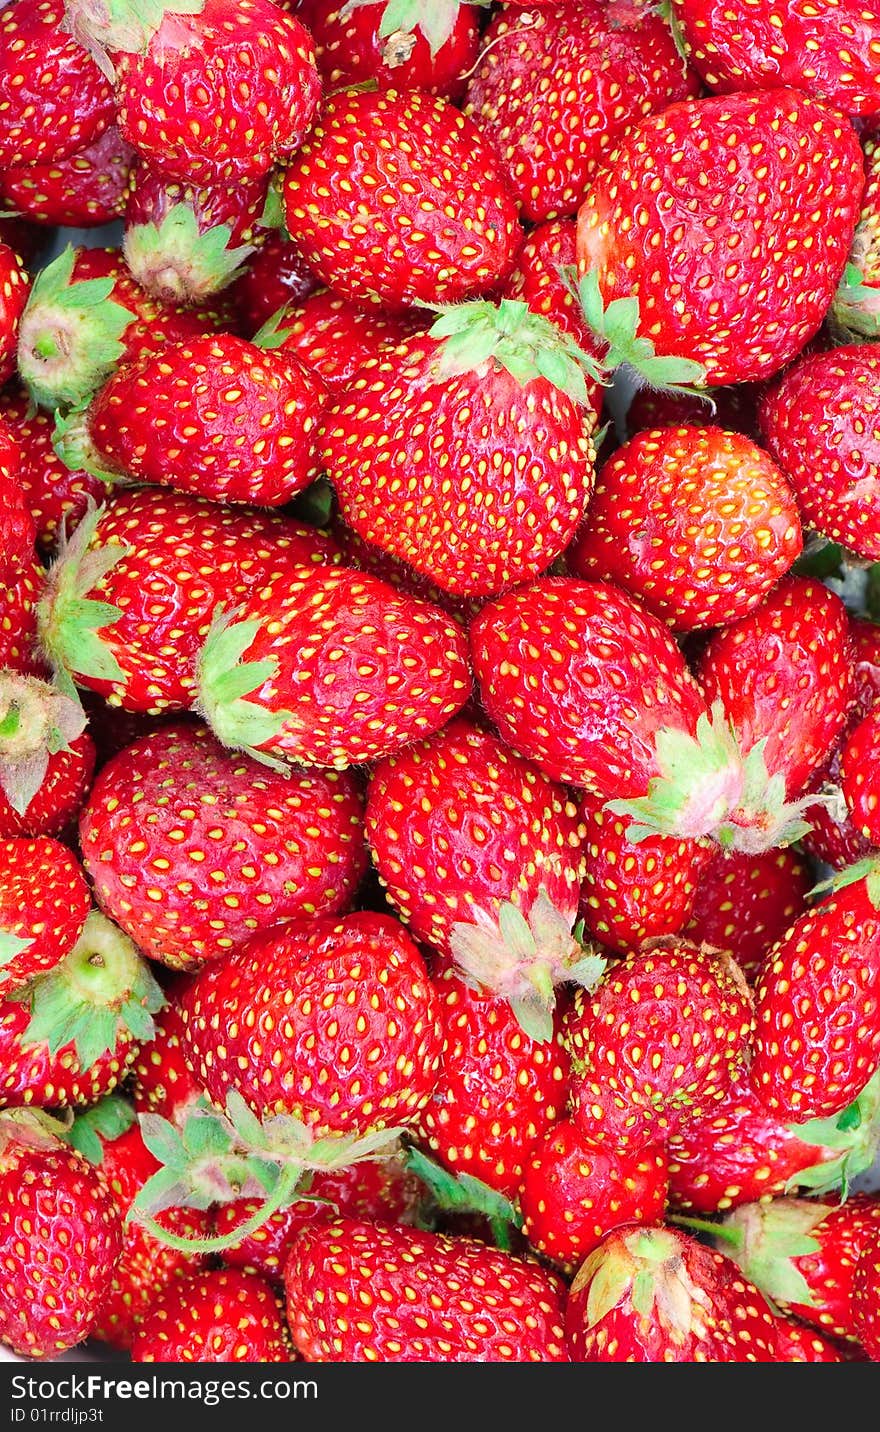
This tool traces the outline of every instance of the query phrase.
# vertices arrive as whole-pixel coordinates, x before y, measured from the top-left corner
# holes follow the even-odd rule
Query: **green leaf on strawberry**
[[[272,658],[250,663],[241,660],[260,629],[259,620],[235,621],[235,614],[218,610],[201,651],[199,662],[199,698],[197,707],[224,745],[246,751],[251,757],[272,768],[283,772],[288,769],[286,763],[256,748],[279,734],[288,719],[293,719],[293,713],[286,710],[270,711],[242,698],[258,690],[277,673],[277,660]]]
[[[89,550],[102,510],[91,504],[72,536],[61,543],[37,609],[40,642],[55,671],[57,683],[64,694],[76,698],[75,675],[86,675],[103,681],[125,683],[125,676],[115,656],[99,633],[118,619],[121,614],[119,607],[88,596],[100,583],[103,578],[132,548],[121,544]]]
[[[70,1126],[63,1135],[65,1141],[78,1151],[92,1164],[99,1165],[103,1162],[103,1142],[117,1139],[132,1126],[136,1117],[133,1105],[126,1099],[116,1095],[109,1095],[75,1116]]]
[[[240,274],[246,261],[256,251],[253,243],[230,247],[232,232],[230,225],[224,223],[202,231],[193,207],[184,201],[171,206],[160,224],[148,223],[133,225],[127,229],[123,247],[129,266],[141,284],[165,303],[199,303],[231,284]]]
[[[517,299],[503,299],[497,304],[483,300],[438,307],[439,316],[429,331],[429,336],[444,342],[435,366],[437,382],[474,370],[491,359],[506,369],[523,387],[541,376],[580,405],[588,405],[588,393],[585,374],[594,379],[600,378],[601,371],[594,357],[582,350],[548,319]]]

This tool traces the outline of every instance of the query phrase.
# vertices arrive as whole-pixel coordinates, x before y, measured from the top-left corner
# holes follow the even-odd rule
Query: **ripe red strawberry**
[[[305,923],[258,934],[241,949],[202,970],[181,995],[185,1055],[211,1097],[223,1107],[230,1089],[237,1090],[257,1115],[292,1114],[316,1136],[365,1133],[413,1122],[429,1099],[439,1072],[442,1036],[437,1001],[419,951],[395,919],[367,912],[341,918],[315,917]]]
[[[649,430],[624,443],[598,472],[595,493],[568,555],[568,568],[574,577],[614,582],[679,631],[727,625],[755,609],[802,552],[802,535],[795,497],[782,475],[762,450],[746,439],[716,427],[681,427]]]
[[[95,747],[90,735],[85,731],[86,717],[79,704],[39,678],[7,669],[0,673],[0,837],[57,835],[74,819],[85,797],[95,765]]]
[[[64,1144],[41,1117],[17,1108],[0,1117],[0,1341],[23,1358],[53,1358],[84,1341],[93,1329],[123,1242],[119,1210],[101,1175],[78,1153]]]
[[[244,271],[230,291],[238,318],[237,328],[244,336],[251,337],[285,304],[299,305],[319,286],[319,280],[308,267],[298,249],[283,230],[271,230],[260,247],[249,259]]]
[[[518,1197],[525,1235],[533,1248],[571,1274],[613,1228],[622,1223],[657,1223],[663,1220],[668,1190],[667,1158],[660,1143],[633,1151],[601,1149],[585,1144],[571,1120],[561,1120],[534,1146],[524,1171]]]
[[[0,985],[4,996],[28,983],[32,978],[51,969],[71,952],[80,936],[91,906],[91,894],[80,864],[69,849],[54,840],[40,837],[34,840],[15,838],[0,841]]]
[[[0,999],[0,1108],[30,1103],[41,1109],[93,1103],[121,1083],[134,1059],[139,1041],[151,1038],[154,1029],[152,1015],[164,1002],[164,997],[140,953],[126,935],[95,910],[88,915],[79,938],[69,953],[23,988]]]
[[[880,729],[880,711],[875,708],[849,732],[843,745],[840,760],[840,785],[854,828],[874,847],[880,845]]]
[[[793,1319],[780,1316],[776,1321],[776,1329],[778,1350],[777,1361],[795,1363],[836,1363],[860,1360],[859,1355],[852,1344],[840,1343]]]
[[[0,668],[5,668],[7,673],[18,673],[24,676],[46,677],[50,674],[48,665],[38,652],[37,625],[37,606],[45,580],[45,569],[35,558],[24,568],[5,579],[2,608],[0,612]],[[0,741],[0,749],[5,744]]]
[[[880,1202],[874,1194],[856,1193],[840,1203],[814,1199],[778,1198],[766,1204],[748,1205],[734,1211],[720,1223],[717,1243],[780,1309],[833,1336],[855,1342],[859,1341],[853,1294],[854,1276],[864,1249],[870,1245],[880,1227]]]
[[[453,968],[445,968],[436,979],[444,1039],[442,1067],[431,1098],[420,1117],[418,1133],[442,1164],[456,1174],[468,1174],[511,1199],[516,1196],[530,1149],[565,1113],[570,1081],[570,1060],[560,1038],[560,1021],[557,1016],[550,1039],[532,1037],[524,1031],[506,1000],[474,989]]]
[[[286,305],[282,314],[276,315],[272,329],[268,324],[259,331],[260,345],[291,354],[316,373],[332,393],[344,392],[365,362],[391,349],[408,338],[418,324],[405,316],[359,309],[330,290],[322,288],[305,296],[300,303]]]
[[[5,383],[15,372],[17,346],[21,321],[29,295],[30,283],[27,272],[17,254],[3,243],[0,243],[0,384]]]
[[[880,469],[880,441],[875,434],[880,410],[880,356],[875,345],[841,347],[804,356],[764,393],[758,414],[768,449],[794,488],[805,524],[871,561],[880,557],[880,526],[877,521],[875,495]]]
[[[366,864],[362,827],[362,798],[354,778],[346,772],[276,772],[222,748],[203,726],[172,724],[136,741],[105,764],[79,817],[81,848],[99,902],[150,958],[177,969],[192,969],[238,948],[257,931],[291,921],[338,914],[349,908]]]
[[[853,1277],[851,1308],[853,1326],[860,1345],[869,1359],[875,1362],[880,1361],[880,1322],[878,1318],[878,1290],[880,1286],[880,1225],[869,1233],[859,1249]]]
[[[125,204],[123,249],[130,272],[143,289],[162,303],[198,305],[234,281],[266,231],[259,228],[266,202],[267,184],[264,178],[228,185],[192,186],[154,174],[142,165],[134,173]]]
[[[858,215],[863,184],[862,156],[854,131],[845,119],[826,106],[789,88],[683,101],[641,121],[620,144],[607,168],[595,179],[579,212],[578,250],[581,273],[594,270],[604,302],[627,296],[638,301],[640,334],[650,336],[658,353],[695,360],[704,366],[707,384],[727,384],[769,376],[795,355],[820,326],[842,275]]]
[[[525,218],[535,222],[575,213],[593,177],[638,120],[698,91],[698,81],[678,55],[669,28],[661,17],[636,5],[596,0],[549,4],[534,15],[506,8],[497,15],[486,32],[480,64],[468,85],[466,110],[497,148]]]
[[[811,775],[825,764],[845,726],[853,692],[852,654],[846,609],[840,599],[817,580],[787,576],[753,613],[712,636],[699,658],[696,669],[707,703],[720,702],[745,756],[762,744],[763,761],[771,781],[783,788],[785,800],[792,801],[802,794]],[[751,796],[747,791],[740,820],[744,827],[753,826],[759,839],[766,820],[762,814],[752,815]]]
[[[877,67],[877,13],[851,0],[820,11],[811,6],[771,3],[749,4],[739,0],[719,11],[702,0],[673,0],[673,15],[687,54],[710,90],[720,93],[771,88],[784,84],[824,99],[844,115],[872,115],[880,112],[880,79]]]
[[[880,916],[874,902],[875,891],[870,879],[860,879],[836,892],[815,908],[807,910],[767,954],[756,984],[756,1034],[750,1077],[752,1087],[769,1110],[784,1118],[798,1122],[838,1114],[859,1095],[880,1061]]]
[[[39,223],[91,229],[122,218],[125,208],[126,193],[136,153],[121,137],[115,125],[110,125],[89,143],[68,156],[45,163],[15,166],[0,173],[0,197],[18,212]]]
[[[74,524],[84,515],[90,497],[97,502],[106,495],[106,484],[85,470],[70,469],[53,447],[53,418],[45,410],[35,410],[25,389],[6,388],[0,397],[0,414],[14,436],[19,456],[17,479],[36,529],[36,540],[43,553],[54,550],[61,531]]]
[[[133,1335],[131,1353],[133,1363],[275,1363],[291,1361],[289,1338],[279,1299],[265,1279],[231,1269],[197,1271],[168,1285],[155,1299]]]
[[[160,352],[118,369],[93,398],[88,415],[88,430],[104,466],[133,480],[168,486],[218,501],[277,506],[287,502],[317,474],[313,453],[317,416],[325,395],[322,383],[291,356],[264,351],[226,332],[166,345]]]
[[[573,1362],[771,1362],[776,1360],[775,1320],[758,1288],[741,1275],[735,1264],[689,1235],[670,1228],[648,1229],[635,1225],[613,1230],[585,1261],[571,1286],[566,1315],[566,1337]]]
[[[798,1187],[810,1191],[838,1190],[874,1161],[878,1138],[876,1080],[869,1085],[855,1105],[839,1116],[800,1125],[785,1122],[787,1115],[770,1113],[744,1077],[739,1079],[722,1101],[678,1129],[668,1138],[670,1201],[675,1208],[706,1214],[777,1197]]]
[[[131,1072],[131,1097],[137,1115],[156,1114],[181,1128],[196,1101],[203,1096],[203,1091],[185,1060],[183,1052],[183,1022],[177,1004],[181,987],[174,982],[167,1002],[154,1018],[154,1036],[139,1047]]]
[[[14,430],[4,421],[0,419],[0,577],[13,581],[18,574],[33,567],[35,555],[36,528],[27,502],[27,494],[21,481],[22,452]]]
[[[701,1116],[724,1099],[747,1065],[753,1020],[752,1002],[740,971],[733,961],[672,938],[610,965],[591,996],[577,992],[565,1028],[573,1062],[573,1121],[584,1138],[600,1146],[616,1140],[619,1148],[638,1148],[664,1137],[689,1120]]]
[[[284,1271],[288,1314],[294,1344],[305,1362],[369,1362],[376,1363],[431,1362],[568,1362],[563,1341],[563,1284],[554,1274],[469,1238],[453,1238],[391,1225],[342,1219],[303,1231],[295,1243]]]
[[[246,507],[230,508],[198,496],[153,488],[118,490],[101,507],[88,513],[62,548],[43,591],[38,610],[41,646],[59,673],[129,711],[157,714],[191,707],[197,692],[196,668],[199,652],[219,607],[235,606],[246,594],[302,566],[334,562],[334,545],[316,530],[279,515]]]
[[[626,838],[627,820],[606,810],[603,799],[587,795],[580,801],[579,814],[586,826],[586,867],[578,909],[587,931],[605,946],[619,953],[628,953],[655,937],[675,934],[683,928],[689,916],[702,870],[713,857],[709,845],[665,836],[653,836],[636,843]]]
[[[343,519],[369,542],[397,556],[444,589],[461,595],[485,596],[519,584],[545,570],[570,542],[592,490],[595,418],[575,353],[550,324],[519,301],[505,300],[498,306],[483,302],[453,307],[426,334],[408,340],[363,367],[327,407],[322,420],[321,458],[338,496]],[[399,478],[405,464],[408,476],[405,485]]]
[[[16,4],[5,8],[0,19],[0,168],[5,170],[17,165],[53,163],[85,147],[112,123],[114,111],[112,89],[92,57],[63,30],[65,7],[61,0],[16,0]]]
[[[464,636],[459,626],[432,604],[403,595],[379,579],[344,568],[315,567],[256,591],[235,613],[231,623],[218,623],[202,649],[199,708],[223,744],[245,749],[270,763],[281,758],[309,765],[341,768],[383,758],[442,727],[464,704],[472,690]]]
[[[368,793],[366,828],[375,867],[392,905],[418,939],[455,958],[481,985],[510,999],[528,1032],[534,1034],[543,1009],[549,1037],[555,984],[575,979],[583,951],[570,933],[576,917],[582,862],[576,810],[563,791],[531,764],[515,756],[498,738],[461,718],[450,723],[440,733],[373,767]]]
[[[406,92],[350,89],[328,97],[307,139],[287,169],[283,192],[286,227],[310,267],[337,293],[359,304],[380,303],[389,310],[454,302],[491,291],[510,272],[520,232],[513,203],[492,148],[482,138],[475,125],[445,100],[414,89]]]
[[[403,90],[419,89],[458,100],[464,91],[464,77],[475,61],[480,43],[479,10],[467,0],[433,0],[429,6],[418,0],[391,3],[387,0],[330,0],[303,0],[297,12],[315,40],[317,65],[329,90],[374,79],[382,86]]]
[[[155,6],[147,14],[137,0],[117,4],[102,13],[84,0],[68,0],[67,23],[72,33],[90,48],[108,50],[115,74],[115,93],[120,131],[155,172],[188,182],[236,182],[267,174],[277,161],[296,151],[312,117],[321,90],[311,40],[303,25],[268,0],[195,0],[184,15]]]
[[[699,872],[690,918],[682,928],[691,941],[731,954],[749,980],[754,977],[767,951],[803,911],[807,895],[814,881],[803,858],[789,848],[770,850],[754,855],[733,851],[717,853]]]

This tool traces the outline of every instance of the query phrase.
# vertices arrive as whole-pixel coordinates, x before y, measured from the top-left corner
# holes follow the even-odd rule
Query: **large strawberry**
[[[682,101],[640,122],[619,145],[610,163],[594,181],[579,212],[578,252],[581,274],[591,272],[604,301],[625,297],[637,301],[640,334],[651,337],[658,351],[702,363],[708,384],[723,384],[766,377],[792,358],[818,329],[842,276],[859,211],[863,182],[862,152],[849,122],[827,106],[790,88]]]
[[[514,202],[501,175],[496,155],[472,122],[446,101],[419,91],[376,91],[354,88],[328,97],[307,139],[287,170],[283,191],[286,227],[310,266],[330,288],[361,304],[379,303],[390,309],[452,302],[491,291],[511,269],[519,234]]]
[[[468,1238],[455,1238],[388,1225],[343,1219],[302,1232],[286,1264],[285,1283],[291,1333],[298,1352],[306,1362],[522,1362],[567,1362],[562,1326],[564,1286],[556,1276],[533,1264]]]
[[[145,9],[139,0],[119,0],[110,8],[95,7],[86,0],[67,0],[67,26],[80,41],[95,51],[106,70],[110,53],[120,131],[155,171],[186,182],[237,182],[268,173],[276,161],[296,151],[308,127],[321,91],[311,38],[300,22],[268,0],[187,0],[184,14],[158,3]]]
[[[80,936],[91,907],[91,894],[81,867],[71,851],[55,840],[42,837],[34,840],[19,838],[0,840],[0,986],[5,996],[54,966],[71,952]]]
[[[379,0],[303,0],[297,12],[315,40],[317,64],[329,89],[374,80],[383,86],[404,90],[418,89],[459,99],[478,52],[480,32],[478,7],[484,0]]]
[[[23,1358],[55,1357],[85,1340],[94,1328],[123,1241],[119,1209],[103,1178],[82,1156],[59,1140],[60,1127],[20,1108],[0,1116],[0,1341]]]
[[[80,845],[99,902],[151,958],[178,969],[190,969],[222,957],[265,927],[344,911],[350,906],[366,863],[362,829],[362,798],[352,775],[345,772],[277,772],[223,749],[204,726],[173,724],[135,741],[103,766],[80,816]]]
[[[341,768],[382,758],[435,731],[462,708],[472,689],[465,640],[461,628],[433,604],[403,595],[385,582],[347,568],[298,568],[287,578],[258,590],[210,632],[200,658],[199,708],[224,744],[245,750],[270,763],[281,759],[312,765]]]
[[[466,111],[496,146],[524,216],[533,222],[574,214],[597,170],[605,164],[617,145],[640,119],[699,91],[697,77],[681,60],[666,22],[655,12],[623,0],[565,0],[544,6],[535,16],[507,7],[496,16],[486,32],[480,62],[468,84]]]
[[[279,1298],[264,1278],[232,1269],[193,1271],[188,1277],[173,1281],[157,1294],[133,1336],[131,1354],[133,1363],[275,1363],[291,1361],[289,1338]]]

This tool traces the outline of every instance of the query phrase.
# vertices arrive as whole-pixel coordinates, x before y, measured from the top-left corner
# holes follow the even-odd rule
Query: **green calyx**
[[[260,1227],[275,1212],[292,1204],[305,1195],[314,1172],[343,1169],[356,1162],[397,1156],[401,1129],[387,1129],[356,1136],[331,1135],[317,1138],[304,1124],[291,1116],[279,1115],[260,1120],[236,1091],[230,1091],[224,1114],[203,1102],[192,1107],[180,1129],[157,1114],[141,1116],[142,1139],[162,1167],[140,1190],[128,1215],[169,1246],[185,1251],[221,1252]],[[205,1239],[191,1239],[172,1234],[157,1223],[155,1215],[171,1207],[206,1208],[242,1199],[258,1199],[260,1207],[243,1223],[223,1235]]]
[[[33,939],[19,937],[6,930],[0,929],[0,986],[7,975],[7,967],[12,963],[33,944]]]
[[[632,1307],[644,1323],[659,1322],[674,1343],[681,1345],[697,1328],[701,1315],[702,1294],[685,1271],[679,1241],[671,1230],[645,1228],[628,1235],[610,1250],[600,1247],[589,1256],[575,1278],[572,1293],[588,1285],[585,1313],[588,1327],[595,1327],[629,1295]]]
[[[36,404],[51,409],[64,409],[82,404],[101,384],[125,353],[121,338],[134,316],[129,310],[109,298],[115,283],[111,277],[72,282],[75,251],[70,245],[57,258],[37,275],[21,320],[17,352],[19,374]]]
[[[131,1128],[136,1118],[134,1107],[127,1099],[110,1094],[75,1116],[72,1123],[63,1136],[66,1142],[80,1153],[93,1165],[100,1166],[104,1160],[103,1145],[105,1141],[113,1141]]]
[[[844,1200],[848,1195],[852,1180],[872,1166],[880,1149],[880,1069],[872,1077],[856,1099],[839,1114],[788,1126],[791,1133],[809,1144],[836,1151],[835,1157],[816,1164],[793,1175],[786,1186],[786,1193],[801,1189],[814,1194],[836,1193]]]
[[[55,1115],[29,1105],[11,1107],[0,1110],[0,1169],[2,1169],[4,1157],[9,1146],[22,1145],[37,1150],[47,1150],[59,1147],[59,1141],[64,1139],[73,1117],[69,1110]]]
[[[279,736],[287,720],[293,719],[293,713],[287,710],[273,711],[243,698],[256,692],[276,675],[278,663],[274,656],[254,663],[241,660],[262,628],[259,620],[235,621],[235,613],[218,609],[201,651],[198,666],[198,698],[194,708],[208,722],[218,739],[227,747],[243,750],[254,759],[281,772],[289,771],[288,764],[257,748]]]
[[[472,906],[470,920],[453,923],[449,943],[451,954],[470,983],[507,999],[523,1031],[537,1042],[549,1042],[553,1037],[557,985],[571,982],[592,991],[608,963],[590,947],[585,948],[571,931],[575,912],[557,910],[543,885],[526,915],[517,903],[501,902],[494,914]]]
[[[429,336],[444,341],[433,366],[433,376],[438,383],[458,375],[473,371],[491,359],[504,368],[523,386],[538,378],[543,378],[580,405],[588,405],[587,375],[593,379],[601,380],[601,371],[594,357],[580,349],[547,318],[534,312],[520,300],[504,299],[497,304],[482,300],[437,308],[439,317],[429,331]]]
[[[98,588],[105,577],[132,549],[128,546],[113,543],[103,547],[91,547],[98,529],[102,509],[91,503],[70,539],[62,539],[58,555],[49,572],[43,595],[37,605],[38,633],[42,649],[53,667],[59,687],[68,696],[76,698],[75,679],[84,677],[125,686],[125,675],[110,647],[99,633],[117,621],[121,614],[121,608],[88,595]]]
[[[559,273],[576,300],[586,323],[604,349],[601,365],[605,378],[620,367],[627,367],[640,376],[650,388],[673,393],[694,394],[711,403],[711,396],[706,390],[707,370],[695,360],[670,355],[658,355],[650,339],[638,336],[640,313],[637,297],[626,297],[612,300],[605,306],[599,284],[598,274],[592,270],[578,279],[575,268],[563,266]]]
[[[405,1150],[403,1160],[406,1170],[416,1175],[428,1191],[429,1199],[427,1207],[421,1211],[421,1226],[432,1227],[439,1213],[464,1213],[485,1217],[490,1225],[495,1246],[507,1251],[511,1249],[513,1231],[522,1229],[523,1220],[520,1212],[508,1199],[468,1173],[454,1174],[413,1146]]]
[[[114,50],[130,53],[143,53],[168,14],[175,16],[195,16],[202,12],[206,0],[173,0],[173,6],[161,0],[66,0],[64,20],[61,27],[92,54],[104,74],[113,80],[114,71],[106,52]]]
[[[88,420],[90,403],[87,401],[65,412],[56,412],[52,440],[53,447],[57,455],[71,471],[84,471],[104,482],[110,487],[127,484],[128,480],[125,475],[106,468],[92,440]]]
[[[145,290],[165,304],[198,304],[225,288],[239,276],[246,261],[256,250],[252,243],[230,248],[231,228],[226,223],[201,231],[193,206],[184,201],[172,206],[161,222],[134,225],[126,230],[123,243],[125,258],[134,277]]]
[[[848,262],[829,311],[828,320],[834,340],[843,343],[855,340],[871,341],[880,337],[880,283],[864,283],[865,271],[856,263]]]
[[[250,340],[253,345],[264,350],[271,350],[279,348],[287,339],[290,329],[283,326],[287,317],[289,305],[284,304],[273,312]]]
[[[40,678],[22,675],[11,670],[1,670],[0,675],[0,788],[15,811],[22,816],[44,780],[51,755],[66,749],[85,729],[86,717],[79,702]]]
[[[29,1005],[31,1017],[21,1042],[31,1045],[47,1044],[52,1055],[72,1044],[82,1070],[90,1069],[102,1054],[115,1048],[123,1029],[141,1043],[155,1037],[154,1015],[165,1005],[165,997],[133,941],[101,913],[92,911],[73,950],[58,965],[9,997]]]
[[[760,1203],[741,1206],[728,1215],[715,1229],[718,1246],[739,1265],[748,1278],[767,1296],[780,1305],[796,1303],[812,1307],[814,1298],[804,1275],[797,1266],[797,1259],[819,1253],[821,1245],[813,1232],[833,1210],[834,1205],[826,1205],[814,1199],[800,1199],[783,1197],[766,1204]],[[723,1235],[735,1234],[735,1243]]]
[[[780,773],[770,776],[765,761],[767,739],[763,738],[753,746],[743,761],[744,782],[741,801],[731,812],[729,821],[725,822],[712,834],[723,848],[754,854],[795,843],[813,828],[804,817],[804,812],[817,802],[816,795],[811,795],[793,803],[786,800],[784,776]]]
[[[880,856],[873,855],[864,858],[816,885],[809,892],[811,896],[828,894],[832,895],[861,881],[865,881],[867,896],[874,908],[880,910]]]
[[[383,59],[386,66],[394,68],[408,61],[414,47],[417,31],[421,33],[428,43],[432,60],[451,36],[464,4],[488,8],[492,0],[387,0],[377,31],[378,38],[386,42],[383,48]],[[340,13],[340,18],[344,20],[363,6],[375,7],[376,0],[347,0]]]

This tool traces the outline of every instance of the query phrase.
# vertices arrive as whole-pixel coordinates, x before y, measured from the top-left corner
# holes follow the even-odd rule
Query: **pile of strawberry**
[[[53,1358],[91,1338],[143,1361],[880,1362],[880,1193],[867,1191],[880,1144],[880,146],[880,14],[863,5],[639,0],[182,0],[181,11],[138,0],[13,0],[0,13],[0,1185],[0,1341],[22,1358]],[[69,243],[64,231],[111,225],[118,247]]]

